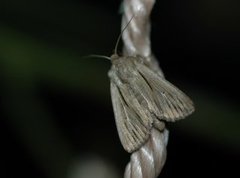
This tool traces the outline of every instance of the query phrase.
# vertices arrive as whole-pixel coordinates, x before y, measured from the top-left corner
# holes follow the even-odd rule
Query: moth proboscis
[[[111,95],[116,124],[121,143],[126,151],[130,153],[137,150],[148,140],[152,127],[155,127],[161,131],[164,129],[164,121],[169,121],[173,122],[177,120],[182,119],[191,114],[194,110],[194,105],[190,98],[169,82],[161,75],[153,70],[146,64],[146,60],[142,57],[137,55],[135,56],[119,56],[117,53],[117,48],[120,38],[132,19],[132,17],[119,36],[114,50],[114,54],[110,57],[97,55],[94,57],[100,57],[109,59],[112,63],[111,69],[109,70],[108,75],[110,79]]]

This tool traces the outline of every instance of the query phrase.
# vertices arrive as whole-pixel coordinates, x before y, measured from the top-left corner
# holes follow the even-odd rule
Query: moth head
[[[112,62],[120,58],[118,55],[119,54],[115,54],[111,55],[110,59],[111,59]]]

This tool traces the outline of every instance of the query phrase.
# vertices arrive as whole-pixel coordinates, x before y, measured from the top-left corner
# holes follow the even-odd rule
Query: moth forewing
[[[111,82],[111,93],[114,112],[115,116],[115,120],[117,127],[119,136],[122,144],[124,148],[127,152],[132,152],[136,150],[148,139],[151,126],[152,122],[150,118],[146,119],[143,114],[140,117],[137,109],[132,107],[134,103],[130,103],[130,100],[127,100],[126,96],[130,95],[127,91],[124,85],[120,86],[119,86],[113,82]],[[134,106],[138,107],[136,102]],[[145,120],[141,119],[145,118]]]
[[[147,128],[147,129],[151,129],[152,123],[153,123],[153,119],[149,110],[147,106],[146,108],[145,105],[143,105],[139,99],[139,94],[133,91],[132,87],[131,86],[133,85],[128,85],[123,87],[122,87],[120,91],[121,91],[124,99],[125,99],[126,103],[130,109],[131,108],[137,115],[137,118],[133,118],[133,120],[137,119],[141,124],[143,126]]]
[[[128,150],[132,148],[132,145],[127,142],[129,142],[127,138],[128,136],[126,135],[127,133],[126,129],[125,124],[123,121],[125,116],[124,115],[123,111],[123,107],[121,103],[121,96],[116,86],[112,81],[110,85],[111,95],[112,101],[115,118],[115,120],[118,132],[120,139],[121,142],[125,150]]]
[[[168,121],[173,121],[184,118],[189,115],[194,111],[194,108],[193,103],[189,97],[187,96],[181,91],[176,87],[162,77],[152,71],[147,67],[143,64],[139,63],[135,63],[139,71],[144,77],[148,82],[149,86],[151,87],[155,102],[162,114],[158,115],[159,112],[157,110],[154,112],[157,116],[160,119]]]

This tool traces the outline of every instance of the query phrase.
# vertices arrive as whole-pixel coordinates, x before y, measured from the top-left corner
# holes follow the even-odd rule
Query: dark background
[[[120,31],[121,16],[118,12],[121,1],[57,0],[21,0],[1,0],[0,5],[0,86],[1,149],[1,177],[11,178],[17,176],[41,178],[73,178],[77,171],[81,174],[89,168],[89,175],[102,167],[107,170],[107,174],[113,178],[122,176],[130,155],[125,152],[120,144],[115,126],[109,91],[109,81],[106,73],[110,67],[109,61],[98,59],[82,59],[81,56],[93,54],[111,55]],[[196,106],[196,112],[185,120],[167,124],[170,134],[167,160],[160,177],[164,178],[177,177],[239,177],[240,147],[239,74],[240,44],[240,13],[238,0],[158,0],[152,12],[152,47],[168,80],[175,84],[192,98]]]

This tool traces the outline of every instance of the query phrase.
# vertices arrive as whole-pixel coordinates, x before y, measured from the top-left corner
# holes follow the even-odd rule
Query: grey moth
[[[110,57],[98,55],[90,55],[93,57],[97,57],[109,59],[112,63],[111,70],[107,73],[110,79],[111,95],[116,124],[121,143],[126,151],[130,153],[138,150],[148,139],[153,126],[161,131],[165,128],[164,121],[169,121],[173,122],[177,120],[182,119],[191,114],[194,110],[194,105],[190,98],[176,87],[166,80],[160,72],[153,69],[144,57],[138,56],[123,56],[121,57],[117,55],[117,47],[121,36],[124,31],[133,18],[132,17],[120,34],[117,41],[114,54]]]
[[[149,68],[147,64],[144,63],[144,58],[140,56],[134,56],[120,57],[115,54],[110,57],[112,62],[112,66],[108,74],[110,79],[111,91],[111,96],[118,133],[122,144],[125,150],[130,153],[138,149],[147,141],[152,128],[155,127],[161,130],[164,128],[164,121],[171,121],[171,122],[182,119],[191,114],[194,110],[193,103],[190,98],[160,75]]]

